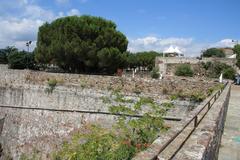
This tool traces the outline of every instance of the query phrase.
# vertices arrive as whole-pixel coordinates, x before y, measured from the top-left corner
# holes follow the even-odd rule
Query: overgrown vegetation
[[[148,70],[149,71],[153,70],[155,65],[155,59],[157,56],[161,56],[164,54],[153,51],[146,52],[148,51],[145,52],[141,52],[133,53],[128,52],[127,57],[127,63],[126,67],[129,68],[139,68],[141,67]]]
[[[119,90],[112,92],[111,97],[103,98],[103,100],[108,100],[103,102],[109,104],[109,111],[115,114],[124,114],[118,118],[117,123],[110,129],[103,128],[97,125],[91,125],[87,126],[86,132],[77,133],[70,142],[65,142],[61,150],[54,154],[54,159],[59,160],[65,160],[63,159],[74,160],[78,159],[85,160],[115,160],[130,159],[138,152],[148,147],[157,137],[161,132],[168,129],[164,124],[162,117],[166,112],[169,108],[173,107],[173,105],[169,103],[165,103],[161,105],[157,104],[153,99],[146,97],[139,97],[137,101],[133,100],[130,100],[122,95]],[[142,111],[142,107],[148,107],[149,111],[143,114],[143,116],[139,118],[131,118],[123,115],[127,114],[140,114]],[[131,106],[127,105],[131,103]]]
[[[240,44],[238,44],[234,46],[233,50],[236,55],[237,61],[236,65],[240,68]]]
[[[214,62],[210,62],[202,63],[203,68],[206,70],[206,75],[211,78],[218,78],[221,74],[221,73],[223,74],[223,78],[230,79],[234,79],[236,73],[235,69],[231,66],[227,65],[227,64],[215,61]]]
[[[151,77],[155,79],[158,79],[160,76],[159,70],[157,68],[153,68],[153,70],[151,72]]]
[[[51,79],[49,80],[48,81],[48,86],[45,90],[46,93],[51,94],[55,88],[58,82],[56,79]]]
[[[217,85],[216,85],[208,89],[207,94],[209,96],[214,92],[219,90],[224,89],[224,84],[219,84]]]
[[[179,76],[183,76],[192,77],[194,73],[192,69],[190,64],[179,64],[181,65],[177,66],[175,73],[175,75]]]
[[[202,55],[202,57],[218,57],[222,58],[226,56],[222,49],[216,48],[210,48],[206,50],[205,50]]]
[[[9,47],[3,48],[5,49],[0,49],[0,64],[8,64],[8,55],[10,55],[10,54],[18,51],[17,48],[8,46]]]
[[[34,59],[34,55],[33,53],[29,53],[24,51],[18,51],[14,52],[8,55],[8,62],[9,68],[14,69],[36,69],[35,64],[36,64]]]
[[[197,102],[201,102],[207,98],[205,97],[209,96],[203,92],[199,91],[195,91],[193,92],[186,93],[184,92],[178,92],[174,94],[170,95],[170,100],[178,100],[176,99],[184,100],[188,100],[188,99],[193,102],[195,103]]]
[[[0,64],[8,64],[9,68],[14,69],[37,69],[36,67],[36,63],[34,59],[34,54],[30,52],[20,51],[17,48],[13,47],[7,47],[4,49],[0,49]]]
[[[207,91],[202,91],[198,90],[200,91],[195,90],[191,92],[185,92],[181,91],[181,90],[176,93],[170,95],[170,97],[169,97],[171,101],[179,99],[181,100],[185,100],[189,99],[191,101],[195,103],[198,103],[203,101],[209,96],[213,94],[211,93],[215,93],[214,92],[224,88],[224,84],[217,84],[212,87],[208,88]]]

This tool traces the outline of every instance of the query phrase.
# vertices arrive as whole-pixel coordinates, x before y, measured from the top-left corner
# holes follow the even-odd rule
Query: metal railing
[[[0,135],[1,135],[3,128],[5,118],[1,118],[3,119],[0,119]]]
[[[213,95],[210,99],[188,122],[184,125],[182,129],[175,133],[174,136],[171,137],[161,148],[158,154],[158,155],[162,153],[179,135],[188,127],[189,127],[192,122],[194,124],[193,128],[187,136],[179,146],[174,152],[171,157],[170,159],[172,159],[178,152],[186,142],[202,120],[211,108],[217,99],[221,94],[226,87],[228,83],[229,82],[225,83],[224,87],[222,88]],[[200,118],[200,113],[205,109],[207,109],[207,110]],[[156,157],[154,158],[157,158],[157,154]]]
[[[0,103],[0,108],[6,108],[17,109],[34,110],[48,111],[55,112],[65,112],[78,113],[95,114],[106,115],[119,116],[123,116],[135,118],[140,118],[144,116],[140,114],[139,115],[135,114],[136,115],[132,114],[128,114],[116,113],[107,112],[103,111],[94,111],[86,110],[66,109],[57,109],[51,108],[35,107],[20,106],[16,106],[2,105]],[[163,118],[164,120],[175,121],[180,121],[183,119],[175,117],[170,117],[164,116]]]

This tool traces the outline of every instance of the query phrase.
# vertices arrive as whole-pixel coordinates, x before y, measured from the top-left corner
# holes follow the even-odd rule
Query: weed
[[[45,90],[45,92],[49,94],[52,93],[56,86],[58,82],[56,79],[52,79],[48,80],[48,86]]]

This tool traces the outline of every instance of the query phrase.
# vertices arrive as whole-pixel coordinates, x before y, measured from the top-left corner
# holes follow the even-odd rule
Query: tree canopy
[[[152,70],[155,65],[155,58],[158,56],[162,56],[162,53],[160,53],[153,51],[144,51],[146,52],[129,53],[128,52],[127,59],[127,67],[131,68],[135,68],[142,67],[149,69],[147,70]]]
[[[36,63],[34,59],[34,53],[23,51],[19,51],[17,50],[8,55],[7,60],[8,58],[8,64],[9,68],[14,69],[36,69]]]
[[[237,56],[236,55],[237,61],[236,65],[240,68],[240,45],[238,44],[234,46],[233,50],[234,52]]]
[[[224,51],[218,48],[210,48],[206,50],[205,50],[202,55],[204,57],[225,57],[226,56],[224,52],[222,52]]]
[[[223,73],[223,77],[227,79],[234,79],[236,73],[235,69],[231,66],[224,63],[219,62],[215,61],[214,62],[208,61],[210,62],[202,63],[203,67],[206,71],[206,75],[211,78],[218,78],[221,74],[222,73]]]
[[[12,53],[16,52],[19,50],[17,48],[10,46],[12,47],[9,46],[3,49],[0,49],[0,64],[7,64],[8,62],[8,56]]]
[[[99,72],[114,73],[117,68],[124,66],[125,58],[126,58],[124,53],[127,49],[128,41],[124,34],[117,30],[116,24],[111,21],[99,17],[87,16],[71,16],[69,17],[60,18],[50,23],[46,23],[39,28],[37,45],[36,50],[36,58],[37,62],[44,64],[54,64],[58,66],[66,71],[73,72]]]

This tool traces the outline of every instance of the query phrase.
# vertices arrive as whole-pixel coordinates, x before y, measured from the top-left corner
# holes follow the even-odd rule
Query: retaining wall
[[[86,113],[64,112],[30,109],[26,108],[60,109],[96,111],[97,112],[101,111],[103,112],[108,110],[108,106],[102,102],[101,97],[110,95],[114,88],[123,87],[123,91],[129,96],[137,95],[131,91],[137,88],[141,91],[140,96],[150,96],[161,100],[162,96],[162,88],[167,88],[170,92],[177,89],[182,91],[180,92],[199,90],[205,91],[216,83],[200,81],[182,80],[167,80],[162,81],[154,80],[134,80],[126,78],[103,76],[68,74],[60,74],[41,72],[37,72],[26,70],[10,70],[4,65],[0,65],[0,105],[11,106],[24,106],[25,109],[0,107],[0,119],[5,118],[2,133],[0,137],[0,142],[3,146],[5,157],[9,155],[14,159],[18,159],[22,153],[29,153],[41,151],[42,156],[41,159],[49,159],[51,152],[59,148],[64,140],[69,139],[74,132],[81,129],[87,123],[99,123],[105,127],[109,127],[114,123],[116,116],[112,115],[106,115],[91,113]],[[47,86],[47,81],[54,78],[62,82],[54,89],[52,94],[47,94],[45,90]],[[108,90],[109,85],[113,87],[112,90]],[[82,86],[83,84],[87,86]]]
[[[172,70],[167,68],[175,64],[181,64],[186,63],[194,65],[199,64],[202,62],[206,63],[207,62],[211,61],[211,62],[215,61],[224,63],[233,67],[237,69],[236,64],[236,59],[224,58],[202,58],[201,60],[196,58],[184,57],[157,57],[155,61],[155,65],[159,70],[162,74],[174,74],[171,72],[167,72],[169,69],[170,71]]]
[[[177,127],[169,129],[170,131],[162,135],[152,143],[152,145],[146,150],[137,154],[134,160],[156,160],[154,159],[162,160],[166,160],[170,158],[176,160],[218,160],[218,153],[224,128],[224,124],[226,117],[227,111],[230,95],[231,86],[232,85],[228,84],[220,96],[198,126],[180,149],[179,152],[178,150],[184,139],[188,137],[189,133],[192,131],[193,125],[187,128],[179,135],[176,138],[173,142],[165,147],[168,141],[178,132],[183,128],[183,126],[191,120],[193,116],[195,116],[198,111],[201,110],[210,99],[210,98],[207,99],[193,111],[184,119],[181,122]],[[166,148],[160,153],[159,152],[163,149],[162,148]],[[173,155],[176,151],[177,153]]]

